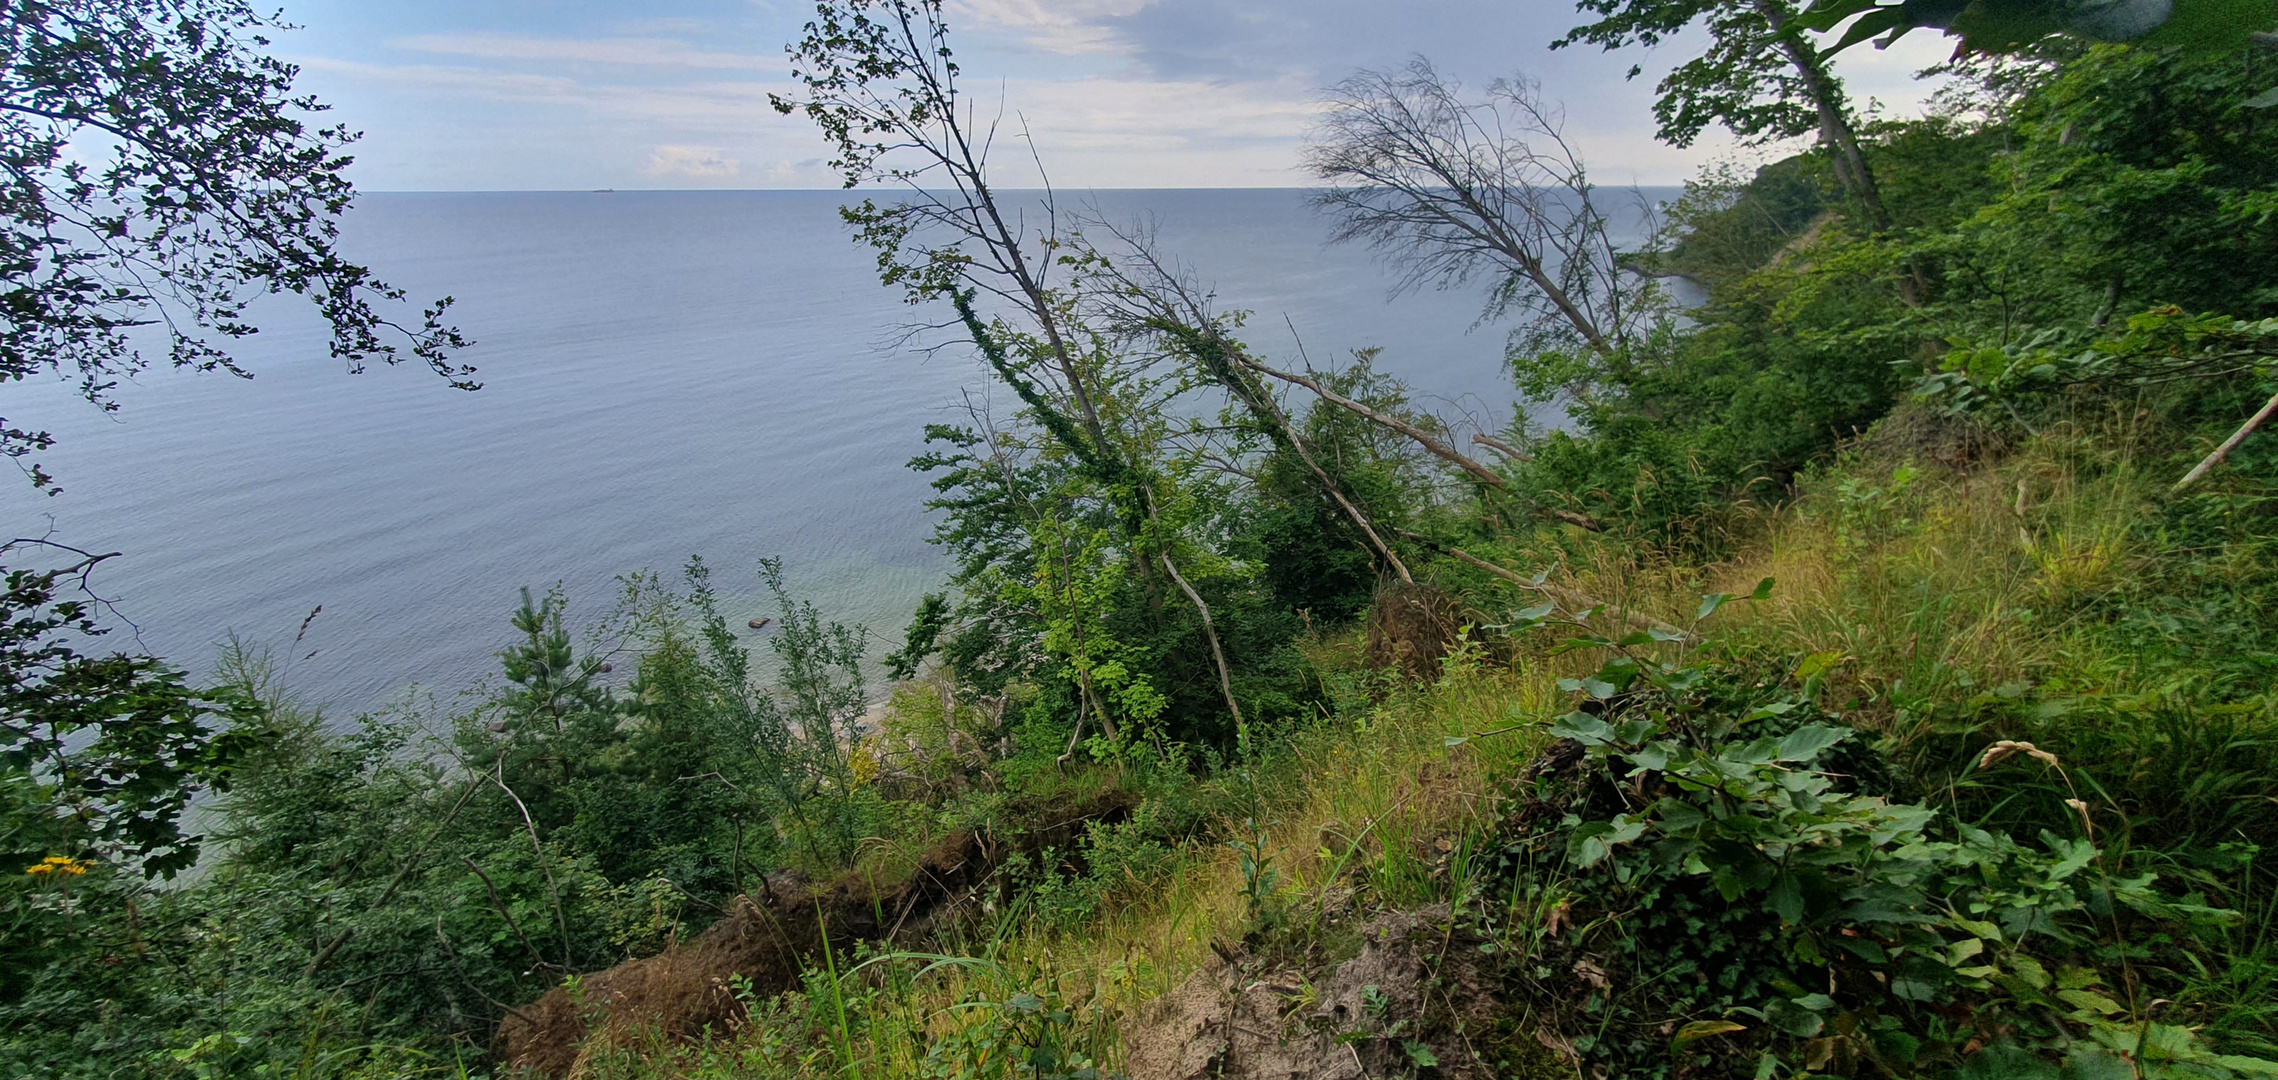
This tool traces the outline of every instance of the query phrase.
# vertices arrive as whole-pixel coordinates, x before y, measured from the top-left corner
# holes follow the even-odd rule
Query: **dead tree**
[[[1490,288],[1481,321],[1517,317],[1510,344],[1514,365],[1548,353],[1581,353],[1602,365],[1620,365],[1633,335],[1655,309],[1654,283],[1623,268],[1596,190],[1578,153],[1562,133],[1563,116],[1525,79],[1497,80],[1479,101],[1467,101],[1420,56],[1398,70],[1359,72],[1328,91],[1326,110],[1305,152],[1305,164],[1325,186],[1313,200],[1335,220],[1334,240],[1367,243],[1401,273],[1398,289],[1459,287],[1484,278]],[[1588,393],[1588,378],[1561,380],[1566,393]]]

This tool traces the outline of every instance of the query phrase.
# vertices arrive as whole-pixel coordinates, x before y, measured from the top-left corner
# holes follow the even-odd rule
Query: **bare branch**
[[[1359,72],[1328,91],[1326,112],[1305,154],[1307,166],[1328,185],[1314,201],[1337,219],[1334,239],[1367,243],[1401,271],[1401,289],[1458,287],[1483,276],[1492,283],[1482,322],[1518,312],[1523,320],[1513,332],[1514,352],[1585,351],[1610,360],[1623,350],[1657,295],[1655,283],[1623,270],[1580,156],[1563,135],[1561,113],[1541,100],[1536,85],[1524,78],[1496,81],[1481,102],[1468,102],[1420,56],[1399,70]]]

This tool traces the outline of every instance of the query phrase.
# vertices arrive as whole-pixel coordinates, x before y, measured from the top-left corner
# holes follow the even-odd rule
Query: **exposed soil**
[[[1437,1064],[1423,1075],[1484,1080],[1501,1075],[1493,1062],[1514,1052],[1511,1026],[1492,971],[1478,959],[1476,944],[1450,925],[1446,907],[1380,916],[1363,928],[1361,951],[1310,982],[1300,971],[1216,958],[1176,990],[1148,1004],[1124,1024],[1125,1073],[1133,1080],[1343,1080],[1414,1075],[1430,1061]],[[1539,1058],[1543,1052],[1529,1044],[1516,1051]]]
[[[589,1050],[653,1030],[680,1039],[742,1019],[744,1008],[731,989],[731,976],[742,976],[756,994],[766,996],[797,988],[802,970],[819,957],[826,930],[833,950],[846,949],[858,941],[910,942],[956,914],[1009,856],[1070,844],[1090,821],[1127,818],[1137,799],[1128,792],[1111,789],[1082,804],[1015,808],[1021,827],[997,832],[961,832],[942,838],[907,878],[887,885],[854,874],[826,884],[788,873],[772,876],[760,893],[738,898],[729,915],[693,939],[663,953],[583,976],[575,999],[561,988],[505,1017],[496,1034],[494,1048],[507,1065],[557,1079],[572,1076]]]

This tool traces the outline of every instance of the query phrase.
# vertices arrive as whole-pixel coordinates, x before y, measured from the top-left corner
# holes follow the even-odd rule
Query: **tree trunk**
[[[1812,100],[1819,119],[1821,140],[1831,148],[1838,178],[1863,205],[1876,231],[1888,232],[1893,226],[1880,197],[1879,189],[1865,161],[1854,132],[1845,113],[1843,99],[1816,52],[1798,37],[1782,32],[1789,17],[1776,0],[1755,0],[1754,7],[1766,19],[1782,50],[1796,70]]]

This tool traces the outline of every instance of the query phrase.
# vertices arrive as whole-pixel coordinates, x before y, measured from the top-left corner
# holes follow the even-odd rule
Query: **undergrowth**
[[[592,1060],[592,1076],[1089,1076],[1119,1067],[1121,1024],[1227,951],[1315,973],[1349,957],[1367,913],[1449,904],[1477,949],[1504,957],[1506,1011],[1571,1071],[1643,1075],[1842,1073],[2035,1075],[2053,1055],[2073,1075],[2253,1075],[2278,1049],[2278,891],[2260,840],[2278,833],[2277,722],[2260,628],[2233,633],[2226,648],[2145,650],[2146,640],[2190,639],[2264,610],[2267,547],[2212,495],[2165,498],[2170,461],[2136,451],[2130,411],[2064,423],[1957,469],[1869,440],[1800,482],[1795,500],[1738,525],[1737,556],[1703,567],[1600,547],[1570,547],[1552,573],[1628,612],[1684,627],[1684,634],[1634,632],[1603,613],[1559,611],[1522,584],[1470,585],[1462,594],[1473,621],[1430,683],[1407,684],[1360,670],[1350,637],[1312,641],[1323,706],[1197,783],[1155,783],[1139,813],[1021,869],[1016,887],[922,954],[862,953],[833,958],[798,994],[752,1002],[748,1019],[697,1044],[619,1045]],[[1556,739],[1585,746],[1558,774]],[[1782,829],[1817,839],[1779,856]]]

